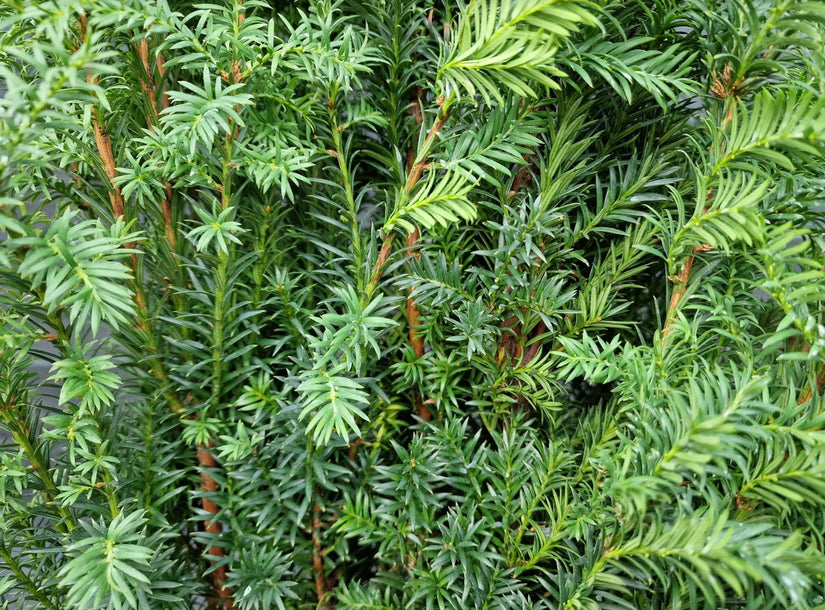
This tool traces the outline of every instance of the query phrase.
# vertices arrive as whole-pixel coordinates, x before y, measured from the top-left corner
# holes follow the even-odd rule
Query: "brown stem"
[[[125,216],[125,207],[120,188],[115,185],[113,181],[117,174],[115,159],[112,150],[111,139],[106,129],[100,108],[94,108],[92,114],[92,124],[97,146],[109,184],[109,196],[114,219],[116,220]],[[79,14],[79,37],[81,41],[86,39],[88,32],[87,12],[81,10]],[[92,74],[87,74],[87,82],[92,85],[97,84],[99,78]],[[137,256],[132,253],[132,268],[137,278]],[[124,243],[125,247],[130,249],[135,246],[131,243]],[[140,291],[136,289],[136,298],[141,299]]]
[[[535,154],[535,148],[530,147],[529,152],[523,154],[522,157],[528,164],[519,169],[514,178],[512,187],[508,194],[511,197],[518,195],[521,190],[532,182],[533,170],[535,166],[534,156]]]
[[[497,352],[497,357],[499,364],[502,364],[507,357],[516,358],[522,358],[522,353],[521,346],[515,341],[514,336],[520,336],[520,327],[517,316],[511,316],[502,323],[501,327],[504,331],[501,338]]]
[[[442,112],[437,119],[431,128],[422,146],[422,150],[428,151],[440,131],[443,127],[449,117],[449,112]],[[405,188],[406,195],[409,195],[419,180],[422,172],[425,168],[426,164],[426,157],[414,165],[408,176],[407,182]]]
[[[417,87],[413,99],[413,101],[410,105],[408,112],[414,119],[419,128],[423,125],[423,110],[421,102],[421,97],[423,93],[423,87]]]
[[[424,354],[424,341],[418,330],[421,324],[419,320],[420,313],[414,300],[411,296],[408,296],[406,307],[409,329],[409,340],[410,344],[413,348],[417,358],[421,358]],[[407,236],[407,248],[412,248],[416,246],[419,237],[417,228]]]
[[[406,301],[406,311],[408,322],[408,328],[409,342],[414,351],[416,358],[420,359],[424,354],[425,348],[423,338],[418,330],[422,323],[419,320],[420,312],[411,294]],[[431,411],[422,400],[420,395],[417,391],[414,396],[414,400],[419,417],[425,421],[430,421],[432,417]],[[418,244],[419,232],[416,228],[408,234],[406,244],[409,249],[413,249]],[[412,252],[412,256],[418,256],[417,252]]]
[[[820,369],[815,381],[816,391],[819,392],[825,384],[825,364]],[[803,395],[798,401],[798,406],[810,400],[813,396],[813,389],[809,387]]]
[[[679,304],[686,292],[690,273],[695,257],[692,255],[687,258],[681,271],[674,280],[674,287],[667,313],[665,326],[663,330],[661,344],[663,346],[667,337],[670,333],[675,322],[675,314]]]
[[[165,60],[161,54],[157,54],[156,59],[156,65],[158,72],[158,76],[162,82],[165,74]],[[164,87],[161,100],[161,109],[164,110],[168,108],[170,104],[169,97],[167,92],[166,87]]]
[[[141,86],[149,101],[152,111],[153,117],[147,117],[148,128],[154,132],[154,124],[159,114],[157,105],[155,84],[154,86],[153,72],[149,58],[149,52],[147,40],[143,37],[136,48],[144,70],[144,74],[141,80]]]
[[[385,234],[381,250],[372,271],[370,281],[367,292],[371,295],[381,278],[382,271],[390,252],[392,244],[394,240],[394,233]],[[429,149],[440,131],[446,122],[449,116],[449,112],[443,111],[430,129],[421,149],[425,151]],[[404,191],[406,195],[410,194],[420,178],[421,174],[427,165],[425,158],[414,164],[408,176]]]
[[[102,124],[103,118],[96,112],[92,112],[92,123],[96,142],[106,175],[109,181],[109,196],[112,208],[114,218],[117,219],[125,216],[125,210],[124,201],[119,187],[112,183],[117,174],[115,161],[112,150],[111,139],[105,128]],[[89,74],[88,82],[92,84],[96,82],[97,78]]]
[[[390,233],[386,235],[377,259],[372,271],[370,281],[367,290],[368,294],[372,294],[381,278],[382,272],[390,253],[393,242],[395,238],[395,233]]]
[[[161,200],[161,204],[167,238],[170,244],[171,249],[173,253],[175,252],[176,244],[172,218],[172,211],[171,204],[173,195],[171,183],[166,181],[165,186],[165,198]]]
[[[502,327],[505,331],[501,338],[497,352],[499,364],[503,363],[506,356],[521,358],[520,362],[521,366],[526,366],[535,356],[539,348],[539,342],[535,341],[522,353],[521,345],[516,343],[514,335],[520,340],[522,339],[522,329],[516,323],[518,319],[514,316],[504,321]],[[517,171],[512,188],[507,195],[511,197],[517,195],[521,190],[532,182],[533,175],[532,171],[535,164],[531,160],[536,154],[535,148],[531,147],[522,157],[528,164]],[[540,322],[534,337],[541,335],[546,329],[544,323]],[[507,332],[507,328],[513,328],[513,334]],[[525,104],[522,99],[521,105]],[[544,250],[543,244],[540,249]]]
[[[348,450],[348,456],[350,460],[355,460],[356,456],[356,451],[358,447],[364,443],[363,438],[357,438],[349,443]]]
[[[79,163],[76,161],[70,163],[70,167],[71,171],[74,175],[74,183],[79,190],[82,186],[81,178],[79,174]]]
[[[666,339],[670,333],[675,323],[675,316],[677,308],[687,289],[690,274],[696,253],[709,251],[712,248],[706,244],[694,246],[692,253],[686,260],[680,273],[673,279],[674,283],[674,288],[669,305],[664,328],[662,334],[660,346],[663,347]],[[712,199],[713,195],[713,189],[709,189],[706,195],[706,201]],[[704,207],[703,213],[707,213],[708,207]]]
[[[322,522],[321,518],[322,512],[320,505],[315,501],[313,511],[313,519],[311,531],[313,546],[313,569],[315,573],[315,583],[316,593],[318,600],[318,610],[332,610],[333,604],[327,600],[329,589],[325,573],[321,535]]]
[[[418,320],[420,313],[412,296],[407,297],[406,307],[409,329],[409,338],[410,344],[413,348],[417,358],[421,358],[424,353],[424,342],[416,328],[421,325]],[[412,102],[409,107],[408,114],[413,117],[420,130],[423,124],[423,111],[421,103],[422,88],[418,87]],[[416,227],[407,237],[406,245],[409,252],[418,258],[418,253],[414,250],[418,243],[420,233]],[[412,174],[415,153],[412,145],[407,152],[407,167],[408,175]],[[419,406],[419,413],[428,421],[430,413],[427,408],[425,417]],[[420,397],[416,398],[420,403]]]
[[[97,146],[109,184],[109,196],[115,220],[124,216],[125,212],[124,204],[120,189],[112,183],[116,175],[116,166],[112,150],[111,140],[103,124],[103,118],[99,113],[99,109],[94,109],[92,116],[93,129]],[[79,23],[79,37],[81,41],[85,40],[88,34],[88,20],[87,13],[81,9],[78,17]],[[97,84],[99,78],[92,74],[87,74],[87,82],[91,85]]]
[[[147,39],[143,38],[136,47],[144,72],[141,82],[142,88],[150,103],[152,113],[146,117],[147,126],[150,131],[155,132],[155,125],[159,118],[159,111],[157,105],[157,90],[154,79],[154,70],[150,62],[149,49]],[[166,235],[173,253],[175,250],[175,234],[172,223],[172,215],[171,204],[173,195],[171,183],[167,181],[164,186],[165,196],[160,202],[163,216]],[[156,58],[154,67],[162,77],[163,71],[163,57],[158,53]],[[168,97],[164,86],[163,92],[164,108],[168,107]]]
[[[201,488],[206,492],[213,492],[218,490],[217,482],[206,472],[205,468],[215,468],[217,464],[211,452],[203,445],[199,445],[197,450],[198,460],[200,467]],[[236,607],[233,602],[234,592],[225,585],[226,579],[226,566],[220,566],[212,572],[213,581],[219,600],[217,607],[232,609]],[[220,186],[222,207],[226,209],[229,203],[228,192],[230,184],[229,167],[228,160],[225,158],[224,165],[223,178]],[[217,536],[222,532],[222,526],[215,518],[204,521],[206,531]],[[217,515],[219,508],[215,503],[204,497],[202,503],[204,510],[212,515]],[[234,125],[231,132],[227,134],[225,144],[227,151],[231,151],[232,144],[237,137],[238,131],[238,126]],[[223,548],[217,545],[212,545],[207,552],[214,557],[221,557],[225,555]],[[239,17],[239,24],[243,18],[243,13]],[[167,188],[167,202],[169,198],[169,192]],[[238,63],[234,60],[233,67]],[[238,78],[235,82],[241,82]],[[212,561],[213,567],[216,562]],[[166,208],[164,214],[166,219]]]
[[[217,482],[206,472],[206,468],[216,468],[217,464],[212,454],[206,446],[200,444],[197,448],[197,456],[200,469],[201,489],[205,492],[215,492],[219,489]],[[233,592],[225,586],[226,578],[226,567],[222,565],[212,572],[212,578],[219,600],[215,607],[235,608],[232,598]],[[216,536],[222,532],[222,525],[215,519],[206,519],[204,523],[205,531]],[[214,502],[204,497],[202,501],[202,508],[211,515],[217,515],[219,508]],[[224,551],[219,545],[212,545],[207,552],[214,557],[224,557]],[[216,561],[209,562],[214,566]]]
[[[425,347],[423,337],[418,332],[420,312],[412,296],[412,288],[406,302],[406,310],[408,322],[409,341],[418,360],[423,356]],[[421,103],[422,88],[417,87],[413,101],[410,105],[408,112],[420,129],[423,125],[423,109]],[[419,417],[424,421],[430,421],[432,417],[431,411],[422,400],[421,394],[417,390],[414,394],[414,401]],[[418,254],[415,250],[419,239],[419,232],[416,227],[407,237],[406,245],[412,255],[418,258]],[[414,147],[410,147],[407,152],[407,171],[412,180],[414,167],[415,155]],[[416,182],[421,171],[415,178]],[[407,194],[412,190],[408,187]]]
[[[540,342],[537,338],[547,330],[544,321],[539,321],[538,325],[537,325],[533,335],[533,341],[524,351],[521,362],[521,367],[527,366],[534,358],[540,346]]]

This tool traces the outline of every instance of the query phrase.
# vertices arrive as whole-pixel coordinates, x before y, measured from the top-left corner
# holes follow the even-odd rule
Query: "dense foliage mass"
[[[718,608],[759,610],[825,607],[825,171],[825,2],[786,0],[309,0],[296,3],[254,0],[6,0],[0,8],[0,229],[5,232],[0,252],[0,421],[0,596],[4,608],[91,609],[99,608],[548,609],[566,610]]]

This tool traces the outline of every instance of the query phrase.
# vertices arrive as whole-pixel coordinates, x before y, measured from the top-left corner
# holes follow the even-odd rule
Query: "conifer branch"
[[[825,383],[825,265],[820,240],[825,121],[823,90],[825,2],[773,2],[768,11],[734,0],[719,0],[713,12],[671,7],[669,19],[653,19],[642,1],[605,11],[584,0],[472,0],[446,12],[421,0],[279,3],[277,14],[252,2],[150,4],[100,2],[88,16],[67,0],[0,5],[1,123],[0,188],[0,438],[1,595],[18,605],[79,610],[102,607],[317,608],[550,607],[812,607],[822,603],[815,567],[823,562],[825,475],[822,390]],[[365,240],[363,225],[383,210],[381,231]],[[125,236],[137,224],[143,257]],[[432,93],[444,95],[425,114],[420,101]],[[671,294],[658,316],[657,285]],[[116,84],[110,109],[100,87]]]
[[[57,610],[58,607],[46,596],[38,585],[32,581],[30,577],[20,565],[14,552],[9,551],[2,540],[0,540],[0,558],[5,566],[13,573],[15,577],[24,587],[30,596],[37,600],[41,605],[42,608]]]
[[[439,133],[444,126],[449,117],[449,112],[446,108],[447,104],[443,100],[439,100],[439,114],[429,131],[417,155],[417,159],[409,173],[402,192],[402,197],[409,197],[419,180],[427,164],[427,157]],[[384,235],[381,250],[372,270],[371,277],[367,290],[367,296],[372,295],[380,280],[384,266],[389,256],[394,238],[394,233],[390,232]]]
[[[163,61],[161,53],[157,53],[154,66],[150,62],[147,38],[143,38],[136,47],[143,69],[143,77],[141,84],[145,95],[149,101],[152,112],[147,118],[147,128],[154,133],[156,123],[160,115],[157,103],[157,88],[154,81],[154,72],[156,68],[159,75],[163,80]],[[172,215],[171,204],[173,195],[171,182],[165,181],[164,190],[165,197],[160,200],[166,234],[172,252],[175,252],[176,244],[175,233],[172,223]],[[162,103],[164,110],[168,105],[168,96],[164,85],[162,95]]]
[[[414,298],[409,294],[406,300],[406,310],[409,340],[417,359],[423,357],[425,350],[424,341],[419,332],[420,320],[419,322],[420,312]],[[408,112],[412,116],[420,131],[423,122],[423,111],[421,101],[422,90],[418,87]],[[415,391],[414,400],[419,417],[425,421],[430,421],[432,416],[429,408],[425,405],[419,392]],[[406,245],[409,254],[419,257],[415,249],[418,245],[419,233],[417,226],[412,232],[408,233]],[[415,150],[412,146],[407,150],[408,174],[410,174],[415,160]]]
[[[124,201],[120,189],[113,181],[117,174],[116,165],[112,149],[111,139],[106,129],[105,120],[99,108],[94,108],[92,114],[92,126],[98,150],[108,182],[109,197],[114,218],[118,219],[125,215]],[[85,41],[88,34],[88,14],[81,9],[78,17],[79,25],[79,40]],[[90,72],[87,76],[87,82],[93,86],[97,84],[98,78]]]
[[[35,445],[31,442],[29,437],[30,431],[19,409],[14,396],[6,396],[0,406],[0,420],[11,433],[13,441],[21,448],[35,475],[42,482],[44,489],[43,491],[48,507],[56,510],[57,516],[64,522],[56,524],[59,532],[66,532],[74,529],[77,524],[73,516],[63,505],[56,501],[59,489],[53,477],[47,461]]]
[[[112,150],[111,139],[105,128],[105,119],[98,108],[93,113],[92,123],[97,146],[109,184],[109,196],[112,208],[113,215],[115,219],[122,218],[125,214],[125,207],[120,187],[114,184],[113,181],[117,174],[116,164]],[[89,79],[90,84],[94,84],[97,80],[90,74]]]
[[[675,323],[678,307],[687,290],[691,271],[696,254],[709,251],[712,249],[708,244],[698,245],[693,247],[692,252],[686,259],[680,272],[675,278],[671,278],[673,285],[673,290],[666,315],[660,347],[664,347],[665,342]],[[713,197],[713,191],[711,188],[706,195],[706,201]],[[707,205],[704,210],[707,211]]]
[[[150,130],[154,132],[154,125],[159,116],[159,112],[157,104],[156,93],[153,77],[153,70],[150,63],[148,43],[146,38],[142,38],[135,48],[141,61],[143,72],[141,83],[143,91],[150,105],[152,111],[152,115],[147,117],[147,125]]]
[[[694,260],[694,256],[690,255],[686,259],[680,272],[673,280],[673,290],[666,316],[666,322],[662,334],[661,344],[664,346],[665,341],[672,329],[675,322],[675,317],[678,306],[686,291],[688,285],[690,274]]]

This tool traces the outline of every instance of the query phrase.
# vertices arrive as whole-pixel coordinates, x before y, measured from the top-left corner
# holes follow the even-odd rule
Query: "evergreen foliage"
[[[8,0],[0,5],[0,231],[0,427],[0,603],[4,609],[497,609],[825,609],[825,2],[790,0],[232,0]]]

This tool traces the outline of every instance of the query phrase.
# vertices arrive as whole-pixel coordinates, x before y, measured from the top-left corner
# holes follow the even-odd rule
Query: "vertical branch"
[[[18,556],[14,550],[6,548],[1,540],[0,542],[0,558],[7,569],[13,573],[16,578],[25,588],[31,597],[35,599],[40,603],[42,608],[51,609],[56,609],[57,607],[43,591],[41,586],[33,582],[28,574],[18,561]],[[21,606],[24,602],[20,601]]]
[[[102,108],[99,106],[92,109],[92,125],[98,150],[108,182],[107,188],[114,219],[117,220],[125,217],[125,205],[121,190],[114,182],[117,175],[117,170],[111,142]],[[140,277],[140,270],[136,254],[131,253],[135,302],[139,328],[146,329],[148,324],[148,314]],[[115,482],[108,471],[103,469],[103,491],[107,497],[112,518],[116,517],[119,512],[117,499],[115,491]],[[79,16],[79,33],[81,41],[85,41],[89,34],[87,13],[81,9]],[[91,85],[97,85],[99,78],[90,72],[87,76],[87,82]],[[123,245],[128,249],[134,249],[134,243],[128,242]]]
[[[521,366],[526,366],[535,356],[539,347],[539,343],[536,339],[526,350],[522,350],[523,330],[518,322],[517,316],[512,316],[504,321],[501,326],[504,331],[500,340],[497,352],[498,363],[502,365],[507,357],[520,359]],[[532,183],[534,164],[530,160],[530,155],[535,154],[535,150],[530,148],[531,154],[526,153],[522,157],[528,164],[518,170],[513,180],[512,189],[507,193],[507,197],[515,197],[526,187]],[[540,322],[536,329],[534,340],[546,330],[544,323]]]
[[[686,260],[681,271],[673,280],[674,287],[665,320],[665,324],[660,345],[663,346],[675,323],[675,316],[680,302],[684,296],[688,285],[690,274],[695,258],[694,254],[710,249],[704,246],[694,246],[693,253]],[[718,75],[714,72],[714,81],[711,87],[711,91],[718,99],[731,100],[726,116],[722,120],[723,125],[727,125],[732,120],[734,108],[741,94],[739,87],[742,83],[741,79],[735,82],[732,81],[731,72],[731,65],[729,61],[722,76]],[[710,188],[705,199],[710,200],[713,196],[713,190]]]
[[[678,306],[686,291],[690,274],[694,260],[694,256],[690,255],[686,260],[681,271],[673,280],[674,285],[666,317],[666,323],[662,333],[661,345],[663,346],[665,341],[672,329],[675,322],[675,316]]]
[[[520,366],[523,367],[527,366],[535,357],[540,346],[539,338],[547,329],[543,319],[537,325],[534,331],[532,343],[529,344],[524,351],[523,354]]]
[[[106,128],[105,118],[101,108],[97,107],[92,110],[92,124],[96,143],[108,183],[107,187],[114,220],[125,217],[125,205],[120,187],[113,182],[117,174],[116,164],[112,148],[111,138]],[[133,276],[135,300],[139,327],[143,329],[147,328],[148,322],[148,315],[139,272],[140,271],[136,254],[132,253],[131,257]],[[88,17],[86,12],[82,10],[79,14],[79,35],[81,40],[85,40],[88,35]],[[93,74],[87,74],[87,82],[92,85],[97,85],[98,77]],[[123,245],[129,249],[134,249],[134,244],[128,242]]]
[[[161,110],[168,108],[170,103],[166,87],[163,82],[165,74],[165,62],[161,53],[155,53],[154,69],[150,60],[150,52],[148,41],[145,37],[136,47],[144,72],[141,84],[150,104],[151,114],[146,116],[147,127],[150,131],[154,131],[160,113],[157,103],[157,89],[154,70],[156,70],[162,88],[161,99]],[[151,322],[145,309],[138,307],[139,325],[145,332],[147,347],[151,353],[149,360],[151,371],[164,388],[168,388],[171,383],[161,360],[155,355],[158,351],[158,344],[151,330]],[[171,248],[174,253],[176,241],[172,218],[171,204],[173,195],[171,183],[167,181],[165,185],[165,198],[160,201],[163,216],[166,236]],[[182,415],[185,409],[184,404],[174,391],[166,389],[163,394],[173,411]]]
[[[342,134],[343,127],[338,125],[337,115],[335,111],[337,92],[337,85],[330,93],[327,104],[330,129],[333,141],[334,150],[329,151],[337,160],[349,218],[351,245],[353,249],[356,284],[360,291],[363,287],[362,281],[364,273],[363,267],[364,259],[364,251],[360,231],[360,225],[358,217],[358,207],[355,200],[353,181],[345,152]]]
[[[419,160],[415,163],[410,172],[404,189],[406,195],[410,195],[413,189],[419,180],[422,172],[426,166],[427,156],[436,138],[445,124],[449,117],[449,111],[442,110],[432,127],[431,127],[419,152]]]
[[[165,184],[165,197],[161,202],[164,224],[166,231],[166,235],[173,253],[175,252],[176,245],[175,234],[173,226],[171,203],[173,195],[171,183],[167,181]]]
[[[204,492],[211,493],[218,491],[217,482],[205,470],[209,468],[216,468],[217,464],[212,454],[206,446],[200,444],[197,449],[197,456],[200,469],[201,488]],[[219,600],[219,604],[212,604],[213,607],[235,608],[232,598],[232,591],[225,586],[226,578],[226,567],[222,565],[212,572],[212,578]],[[223,531],[221,525],[216,519],[208,519],[204,521],[205,532],[217,536]],[[211,515],[217,515],[219,508],[214,502],[205,497],[202,501],[203,509]],[[214,544],[208,550],[209,555],[219,558],[225,556],[222,547]],[[217,562],[211,561],[212,566]]]
[[[498,364],[502,364],[507,357],[518,359],[522,367],[527,365],[535,356],[540,346],[538,339],[546,330],[543,321],[538,324],[533,335],[533,341],[526,349],[522,349],[524,330],[518,322],[518,316],[512,316],[504,321],[500,327],[504,330],[497,349]],[[511,188],[507,193],[507,197],[517,197],[521,191],[533,182],[533,172],[536,166],[535,158],[536,152],[535,147],[529,147],[527,152],[521,155],[526,164],[516,171]],[[531,106],[529,112],[538,111],[539,107]],[[525,102],[523,99],[519,106],[520,110],[524,108]],[[542,244],[541,249],[545,249]]]
[[[144,72],[141,85],[150,105],[151,115],[147,115],[147,128],[153,133],[160,114],[157,103],[157,89],[154,78],[154,72],[156,68],[162,80],[164,71],[162,54],[157,54],[154,66],[150,63],[148,41],[144,37],[136,47]],[[165,197],[160,201],[166,235],[173,253],[175,251],[176,241],[172,221],[171,201],[173,196],[171,183],[166,180],[164,188]],[[165,86],[162,93],[162,109],[168,107],[169,102]]]
[[[236,24],[236,35],[240,38],[240,28],[245,19],[245,12],[242,0],[236,0],[238,13]],[[235,57],[232,61],[232,66],[234,81],[235,83],[239,83],[243,80],[243,76],[238,59]]]
[[[673,289],[666,317],[666,322],[662,334],[661,346],[663,346],[667,337],[673,328],[675,321],[677,309],[686,292],[693,264],[697,253],[710,251],[711,247],[705,244],[694,246],[692,253],[686,260],[680,273],[672,279],[673,283]]]
[[[152,117],[147,117],[147,125],[150,130],[154,132],[154,124],[157,119],[159,114],[156,97],[156,92],[153,80],[153,71],[150,64],[148,44],[146,38],[142,38],[136,48],[144,71],[144,76],[141,80],[141,85],[144,92],[149,101],[152,112]]]
[[[99,108],[94,108],[92,114],[92,122],[96,143],[108,181],[109,196],[114,218],[118,219],[125,215],[124,201],[119,187],[115,186],[112,182],[116,176],[116,166],[111,144],[111,139],[105,127],[105,118]],[[80,41],[85,41],[88,35],[88,14],[81,9],[79,16],[79,35]],[[91,85],[97,85],[98,77],[93,74],[87,74],[87,82]]]
[[[674,285],[672,294],[665,320],[665,326],[663,330],[660,346],[663,347],[666,339],[670,333],[675,323],[676,312],[680,302],[684,296],[686,292],[692,267],[695,259],[695,254],[702,252],[706,252],[710,250],[710,246],[704,244],[695,246],[690,256],[686,259],[682,269],[676,277],[672,278]],[[706,201],[713,197],[713,189],[709,189],[706,196]],[[703,213],[707,212],[708,207],[706,206]]]
[[[424,355],[425,348],[423,338],[419,332],[419,328],[421,324],[419,320],[420,312],[410,293],[406,300],[406,310],[408,325],[408,330],[409,342],[418,360]],[[430,421],[432,417],[431,411],[422,400],[421,396],[417,390],[414,395],[414,400],[419,417],[425,421]],[[419,233],[417,228],[408,234],[406,244],[409,249],[412,256],[419,256],[413,249],[418,243]]]
[[[412,296],[407,296],[406,309],[409,329],[408,331],[410,344],[413,348],[417,358],[421,358],[424,354],[424,341],[418,330],[421,324],[419,320],[420,313]],[[406,246],[411,249],[417,245],[420,232],[416,229],[407,235]],[[417,253],[411,251],[411,255],[418,257]]]
[[[423,356],[425,347],[423,338],[418,332],[420,312],[412,296],[412,288],[406,302],[406,310],[408,325],[409,342],[418,360]],[[414,119],[420,131],[423,121],[423,115],[420,96],[422,92],[421,88],[417,88],[416,95],[409,109],[409,113]],[[419,416],[425,421],[430,421],[432,415],[429,408],[423,403],[421,395],[416,391],[414,399]],[[416,227],[407,237],[406,244],[408,251],[408,255],[419,256],[415,249],[418,244],[419,232]],[[414,165],[414,150],[411,146],[407,152],[408,171],[411,176]]]
[[[211,403],[218,405],[222,391],[223,363],[223,330],[225,322],[224,298],[227,283],[228,255],[221,251],[216,271],[217,277],[213,315],[214,323],[212,341],[212,357],[213,361]],[[220,188],[222,209],[228,209],[231,199],[232,155],[239,128],[230,122],[231,130],[226,136],[224,143],[224,155]],[[210,476],[206,469],[218,467],[214,457],[205,445],[200,445],[196,451],[200,468],[201,488],[206,493],[218,491],[218,485],[214,478]],[[237,608],[233,601],[234,592],[226,586],[226,567],[222,565],[212,572],[214,585],[219,599],[217,606],[229,609]],[[209,533],[217,536],[224,530],[216,518],[204,520],[205,529]],[[212,515],[217,515],[220,509],[214,502],[205,497],[202,502],[203,510]],[[214,557],[224,557],[226,551],[220,546],[215,544],[208,549],[208,553]],[[241,83],[241,76],[237,57],[232,62],[235,82]],[[237,22],[238,26],[243,22],[244,14],[240,11]]]
[[[518,322],[518,317],[514,315],[506,319],[501,325],[503,331],[497,352],[497,359],[499,364],[503,364],[507,358],[522,358],[522,351],[520,343],[516,341],[516,338],[521,336],[520,325]]]
[[[159,52],[156,56],[156,65],[159,78],[162,84],[165,77],[165,59]],[[170,104],[167,88],[163,84],[163,92],[161,98],[161,109],[164,110],[168,108]]]
[[[395,237],[395,233],[390,233],[384,237],[381,249],[372,270],[370,280],[367,289],[367,295],[371,296],[373,294],[382,275],[383,269],[389,256]]]
[[[115,161],[112,150],[111,139],[105,127],[105,118],[99,108],[95,109],[92,114],[92,122],[97,146],[104,168],[105,173],[108,179],[108,186],[109,196],[114,218],[117,219],[125,216],[125,210],[124,201],[119,187],[112,183],[117,174]],[[87,79],[90,84],[96,84],[98,78],[92,75],[88,75]]]
[[[98,151],[107,177],[109,197],[114,219],[116,220],[125,216],[125,206],[120,188],[112,182],[117,174],[116,165],[112,149],[111,140],[105,125],[105,118],[100,108],[93,108],[92,115],[93,130]],[[88,17],[86,12],[81,9],[79,16],[79,37],[81,41],[85,41],[88,35]],[[138,288],[134,294],[139,308],[145,307],[141,290]],[[137,257],[132,253],[132,266],[135,273],[135,284],[139,284],[137,276]],[[99,77],[93,74],[87,74],[87,84],[96,85]],[[125,248],[133,248],[133,244],[125,243]]]
[[[31,467],[33,472],[43,485],[43,492],[47,506],[56,510],[58,516],[66,523],[56,522],[57,531],[63,532],[76,528],[76,522],[66,507],[54,500],[60,492],[48,467],[47,457],[42,455],[35,442],[30,439],[30,430],[14,396],[8,396],[5,402],[0,404],[0,417],[11,434],[14,441],[22,450]]]
[[[311,532],[313,547],[312,555],[313,565],[313,569],[315,573],[315,583],[316,593],[318,600],[318,610],[330,610],[334,607],[327,599],[329,592],[328,582],[326,577],[323,556],[323,551],[321,537],[322,521],[321,517],[322,513],[321,507],[316,500],[313,509],[313,519],[311,527]]]
[[[409,196],[420,178],[422,173],[425,168],[428,154],[437,136],[449,118],[449,112],[444,109],[444,101],[440,100],[441,110],[437,119],[430,129],[418,153],[418,160],[413,166],[408,175],[403,192],[405,196]],[[380,279],[394,240],[394,232],[383,236],[382,248],[372,270],[370,282],[367,288],[367,294],[372,295]]]

